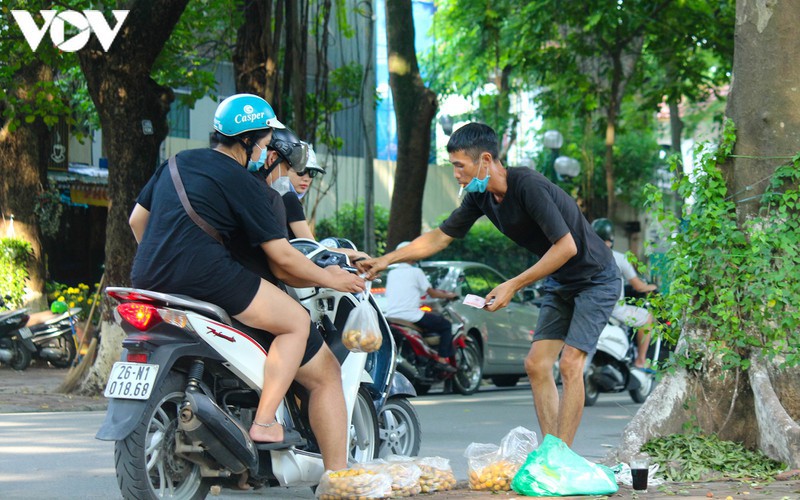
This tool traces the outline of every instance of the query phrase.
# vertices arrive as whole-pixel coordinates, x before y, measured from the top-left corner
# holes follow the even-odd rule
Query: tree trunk
[[[415,51],[414,38],[415,33],[410,0],[386,1],[386,21],[390,82],[395,108],[398,136],[397,166],[390,210],[390,217],[386,248],[393,249],[399,242],[412,239],[421,233],[423,191],[427,174],[431,137],[431,123],[437,109],[436,94],[425,86],[420,75]]]
[[[284,0],[278,0],[274,3],[270,0],[242,0],[243,24],[239,29],[233,55],[236,91],[240,93],[250,93],[261,96],[269,102],[279,117],[283,116],[282,103],[275,97],[280,95],[280,88],[278,55],[280,50],[280,35],[283,30]]]
[[[168,133],[167,114],[174,97],[172,90],[157,84],[150,76],[152,67],[189,0],[163,0],[159,2],[140,0],[130,5],[130,13],[111,49],[104,53],[96,41],[78,53],[80,64],[87,81],[89,92],[98,111],[109,161],[108,191],[111,200],[106,231],[105,262],[106,283],[112,286],[127,286],[130,282],[130,269],[136,250],[136,244],[128,224],[128,218],[137,196],[154,171],[158,161],[160,146]],[[122,331],[113,324],[110,301],[106,299],[104,306],[102,338],[98,359],[79,390],[86,393],[93,393],[104,386],[111,364],[120,356]]]
[[[734,80],[726,114],[734,121],[738,130],[733,159],[725,167],[729,191],[735,203],[740,223],[757,213],[760,197],[776,167],[789,160],[774,157],[790,157],[797,153],[800,140],[800,95],[792,90],[800,77],[800,67],[794,63],[800,53],[800,33],[795,29],[800,21],[800,5],[788,2],[776,2],[760,9],[755,3],[738,1],[733,72]],[[772,364],[763,362],[757,350],[750,353],[751,368],[747,374],[726,372],[712,366],[700,372],[690,374],[681,371],[665,377],[625,430],[620,447],[613,453],[619,460],[628,457],[652,437],[678,432],[689,417],[682,401],[697,401],[693,423],[706,433],[720,432],[720,437],[758,448],[772,458],[789,464],[790,468],[800,468],[800,428],[797,424],[800,412],[796,399],[800,379],[799,370],[777,371]],[[708,339],[710,331],[683,332]]]
[[[26,123],[23,116],[18,118],[19,127],[13,132],[9,130],[9,122],[4,123],[0,133],[0,209],[3,216],[0,220],[0,237],[6,237],[10,232],[11,215],[14,216],[14,235],[31,243],[34,253],[34,257],[29,266],[28,286],[32,292],[26,299],[26,303],[35,311],[47,306],[45,294],[45,261],[38,222],[34,209],[38,196],[48,184],[47,173],[50,131],[41,118],[37,118],[31,123]],[[36,96],[32,89],[39,82],[53,80],[52,70],[34,58],[16,72],[18,87],[14,90],[16,99],[34,105]],[[0,112],[4,109],[5,104],[0,104]]]

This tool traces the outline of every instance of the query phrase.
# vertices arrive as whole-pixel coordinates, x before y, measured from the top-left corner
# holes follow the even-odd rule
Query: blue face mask
[[[488,173],[488,167],[487,170],[487,174],[484,179],[480,180],[475,177],[465,186],[464,185],[464,190],[469,193],[483,193],[487,190],[488,183],[490,176]],[[480,166],[478,172],[478,174],[480,170]]]
[[[262,148],[256,144],[253,144],[260,149],[261,153],[258,160],[256,161],[249,160],[247,168],[249,172],[255,172],[264,166],[267,156],[267,148]]]

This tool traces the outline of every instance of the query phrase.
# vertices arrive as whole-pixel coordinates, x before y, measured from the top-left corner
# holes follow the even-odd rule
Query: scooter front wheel
[[[352,414],[350,430],[349,457],[352,461],[357,463],[370,461],[376,458],[379,450],[379,435],[378,416],[370,394],[366,388],[360,386]]]
[[[32,358],[32,354],[21,341],[16,339],[12,341],[12,346],[13,356],[9,363],[11,368],[18,371],[25,370],[30,365]]]
[[[48,348],[57,351],[59,355],[58,359],[48,359],[48,362],[57,368],[67,368],[71,366],[75,358],[77,351],[75,339],[71,333],[61,335],[51,340],[40,348]]]
[[[115,443],[115,461],[117,480],[124,499],[164,499],[168,498],[201,499],[206,497],[210,488],[210,482],[200,475],[200,466],[181,457],[175,453],[176,434],[178,427],[179,408],[184,398],[185,378],[175,373],[170,373],[164,381],[152,394],[142,415],[142,419],[128,437]]]
[[[379,411],[379,421],[380,443],[379,458],[385,458],[391,455],[417,456],[421,445],[421,428],[418,414],[410,402],[404,397],[390,397]]]
[[[629,391],[630,396],[635,403],[644,403],[651,393],[654,387],[655,383],[654,379],[654,375],[649,374],[645,377],[645,381],[641,384],[639,388],[635,389]]]

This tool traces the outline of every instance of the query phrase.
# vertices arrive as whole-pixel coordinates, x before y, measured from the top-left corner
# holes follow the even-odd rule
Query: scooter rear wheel
[[[60,355],[58,359],[49,359],[48,362],[56,368],[67,368],[71,366],[77,353],[75,339],[71,333],[62,335],[51,340],[42,346],[42,348],[48,348],[59,351]]]
[[[162,499],[166,498],[201,499],[206,497],[210,488],[209,480],[200,476],[200,466],[175,454],[175,436],[178,426],[179,408],[184,398],[185,381],[183,377],[175,373],[170,373],[164,381],[152,394],[142,415],[142,419],[128,437],[115,443],[115,461],[117,480],[124,499]]]

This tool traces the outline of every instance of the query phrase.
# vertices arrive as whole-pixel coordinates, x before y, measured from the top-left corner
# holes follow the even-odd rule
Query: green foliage
[[[315,144],[323,144],[334,150],[339,150],[343,145],[343,139],[335,135],[330,122],[330,117],[336,113],[345,109],[354,107],[359,101],[364,70],[363,66],[354,61],[329,71],[326,92],[318,92],[308,93],[306,99],[306,112],[308,116],[316,116],[324,118],[318,121],[315,133]]]
[[[28,264],[34,257],[33,249],[30,243],[22,239],[16,238],[0,238],[0,292],[9,308],[18,308],[22,306],[25,293],[25,282],[29,276]],[[10,295],[10,299],[4,299]]]
[[[348,203],[340,207],[333,215],[318,222],[315,229],[316,236],[318,241],[328,237],[348,238],[360,248],[364,248],[364,238],[365,204],[361,201],[355,205]],[[380,205],[376,205],[372,207],[375,219],[375,235],[377,254],[383,254],[386,250],[386,240],[388,228],[389,210]]]
[[[428,258],[427,260],[449,260],[472,261],[480,262],[495,268],[508,278],[515,276],[536,263],[537,257],[527,250],[517,245],[504,235],[488,220],[482,219],[475,223],[465,238],[455,240],[444,250]]]
[[[724,478],[769,479],[785,469],[786,465],[768,458],[759,451],[750,451],[739,443],[721,440],[717,437],[692,434],[677,434],[650,440],[642,447],[642,451],[648,453],[655,462],[660,464],[659,474],[664,476],[667,481],[678,482],[707,481]]]
[[[748,192],[729,194],[720,166],[729,158],[735,141],[735,130],[729,122],[718,149],[698,148],[698,165],[692,176],[683,176],[676,185],[680,198],[693,200],[684,206],[680,220],[665,207],[662,192],[651,185],[647,196],[665,230],[669,245],[666,270],[670,284],[666,294],[653,300],[657,315],[676,320],[687,326],[701,329],[708,335],[695,339],[693,335],[686,339],[699,344],[689,346],[690,357],[675,359],[689,369],[702,370],[707,356],[719,356],[725,369],[748,369],[753,351],[759,351],[780,365],[793,366],[800,364],[800,312],[795,301],[800,294],[800,226],[798,215],[800,164],[797,157],[790,163],[777,168],[757,214],[740,223],[737,219],[736,202],[749,197]]]
[[[61,195],[59,190],[55,188],[50,188],[38,195],[35,203],[34,210],[38,220],[40,229],[45,237],[54,238],[57,236],[60,227],[61,215],[63,211],[63,205],[61,202]]]

